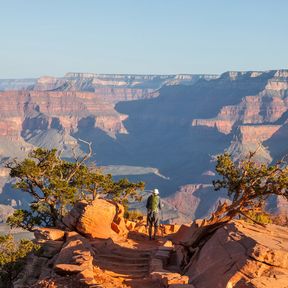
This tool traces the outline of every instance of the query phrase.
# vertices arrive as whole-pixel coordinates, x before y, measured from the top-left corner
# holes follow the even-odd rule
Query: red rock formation
[[[277,287],[282,288],[287,287],[288,279],[288,229],[271,224],[264,227],[240,221],[237,221],[226,224],[223,228],[218,229],[206,243],[191,263],[188,271],[185,275],[189,275],[189,282],[195,286],[200,288],[213,287]]]
[[[112,239],[91,238],[91,232],[88,233],[90,237],[84,237],[83,232],[91,228],[102,231],[110,231],[114,204],[97,198],[89,207],[83,203],[83,209],[71,210],[72,218],[68,224],[74,223],[77,230],[80,222],[85,224],[86,228],[81,230],[81,235],[74,231],[63,231],[51,228],[41,228],[36,231],[36,238],[42,247],[36,255],[31,255],[27,260],[24,270],[13,284],[14,288],[29,287],[48,288],[61,287],[90,287],[99,286],[109,288],[122,288],[126,287],[143,288],[197,287],[201,288],[214,287],[253,287],[260,288],[265,287],[286,288],[288,279],[288,228],[270,224],[264,227],[237,220],[225,224],[209,234],[207,238],[203,238],[199,249],[184,249],[183,244],[188,245],[195,234],[199,236],[200,220],[180,227],[172,226],[167,227],[168,236],[171,241],[167,241],[167,235],[159,236],[159,241],[149,241],[146,233],[133,229],[125,240],[119,237]],[[114,219],[117,223],[124,222],[122,210]],[[189,263],[183,271],[183,262],[187,263],[187,259]],[[195,253],[196,257],[189,258],[189,253]]]
[[[231,106],[226,106],[222,107],[216,118],[210,119],[194,119],[192,122],[192,126],[202,126],[215,127],[220,132],[226,134],[231,133],[233,127],[243,124],[272,124],[279,119],[288,110],[288,100],[285,96],[285,90],[287,93],[288,85],[288,78],[286,70],[280,70],[275,72],[274,77],[268,80],[264,90],[257,95],[243,97],[241,102],[239,104]],[[234,80],[241,74],[234,72],[230,72],[229,77]],[[251,77],[259,77],[259,74],[255,75],[251,75]]]
[[[179,190],[173,195],[169,197],[165,198],[166,202],[177,211],[177,216],[175,216],[170,220],[178,224],[191,222],[194,219],[198,217],[197,210],[202,206],[198,212],[203,216],[209,214],[215,207],[215,203],[224,198],[222,193],[217,192],[217,193],[213,191],[213,186],[209,184],[189,184],[187,185],[181,186]]]
[[[206,126],[211,128],[215,128],[220,132],[224,134],[229,134],[231,131],[234,124],[234,122],[229,120],[211,119],[196,119],[192,120],[192,126]]]
[[[114,238],[120,236],[126,237],[128,232],[123,218],[124,208],[120,205],[113,202],[109,202],[103,199],[95,199],[89,204],[83,201],[76,204],[69,214],[63,218],[63,222],[66,226],[72,230],[75,230],[82,234],[92,238],[97,238],[106,239],[111,237]]]
[[[222,108],[218,115],[215,119],[194,119],[192,122],[192,126],[202,126],[215,127],[218,131],[222,133],[227,134],[231,133],[232,129],[235,125],[244,124],[253,124],[272,123],[276,121],[287,111],[288,105],[288,100],[280,98],[267,96],[264,92],[263,95],[253,96],[246,96],[239,105],[231,106],[226,106]]]
[[[14,156],[13,151],[27,152],[32,146],[26,146],[24,140],[34,145],[63,148],[68,150],[77,143],[74,135],[88,135],[103,154],[103,162],[115,161],[119,165],[126,161],[141,165],[141,161],[153,165],[170,173],[167,178],[173,176],[178,166],[170,163],[182,163],[203,153],[202,160],[208,155],[221,152],[227,147],[236,159],[257,148],[259,143],[272,141],[285,142],[287,132],[282,128],[287,118],[288,99],[287,94],[288,74],[286,70],[264,72],[226,72],[218,78],[213,76],[173,75],[164,76],[150,75],[100,75],[88,73],[70,73],[60,78],[46,77],[40,78],[30,91],[14,91],[0,92],[0,140],[0,157]],[[175,208],[180,209],[179,218],[185,221],[193,217],[200,200],[194,194],[182,189],[173,200]],[[199,172],[200,163],[188,164],[186,171],[181,171],[184,180],[178,179],[179,186],[189,183],[188,174],[198,173],[191,182],[200,183],[204,171],[211,168],[205,167]],[[264,143],[260,157],[266,161],[272,161],[274,156],[280,157],[286,150],[285,146],[278,155],[275,151],[279,148]],[[214,134],[213,128],[219,132],[225,134],[222,139],[216,132],[217,139],[212,136],[207,142],[215,140],[215,152],[211,146],[206,150],[206,132]],[[124,114],[115,111],[115,104],[120,101],[156,98],[148,101],[134,101],[121,110],[121,103],[116,108]],[[174,140],[184,151],[178,154],[174,148]],[[181,193],[188,203],[190,200],[193,206],[190,210],[185,201],[181,199]],[[99,128],[114,139],[107,137],[95,128]],[[168,194],[175,193],[177,188],[169,188]],[[200,128],[190,130],[189,123]],[[118,133],[131,133],[128,135],[117,137]],[[20,143],[18,149],[14,149],[14,143]],[[201,126],[207,126],[212,128],[201,130]],[[171,154],[176,158],[167,162]],[[136,108],[137,112],[133,115],[131,111]],[[107,149],[101,149],[108,142]],[[158,150],[151,147],[164,147]],[[214,79],[209,82],[202,79]],[[154,146],[154,134],[157,142]],[[126,127],[133,127],[127,132]],[[212,191],[207,198],[211,199]],[[52,129],[56,133],[49,133]],[[131,114],[130,120],[126,118]],[[197,85],[192,85],[196,81]],[[110,156],[110,146],[112,151]]]
[[[200,184],[196,185],[188,185],[182,186],[178,192],[176,193],[174,197],[167,198],[167,202],[177,209],[180,212],[186,216],[186,221],[190,221],[187,219],[191,219],[195,218],[195,212],[199,204],[200,200],[198,197],[194,196],[194,193],[198,190],[204,187],[205,185]]]
[[[125,100],[135,97],[137,99],[137,95],[127,97],[118,93],[111,93],[111,95],[107,92],[107,98],[102,90],[95,93],[85,92],[70,92],[22,91],[10,91],[6,92],[0,92],[0,100],[2,104],[0,108],[0,136],[5,136],[11,139],[20,139],[21,132],[28,129],[32,131],[37,130],[45,130],[50,128],[53,124],[53,120],[58,119],[59,125],[70,133],[76,131],[81,120],[89,117],[94,118],[94,126],[99,128],[112,135],[116,133],[127,133],[122,123],[127,116],[117,113],[114,109],[114,101]]]
[[[272,136],[276,131],[280,129],[281,125],[262,125],[254,126],[250,125],[246,125],[244,126],[240,126],[240,139],[243,144],[253,143],[262,142],[267,140],[272,137]]]

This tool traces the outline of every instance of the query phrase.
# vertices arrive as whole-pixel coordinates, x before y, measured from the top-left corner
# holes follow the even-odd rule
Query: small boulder
[[[35,238],[37,241],[46,240],[51,240],[55,241],[59,240],[63,240],[65,233],[65,231],[59,229],[53,228],[43,227],[39,227],[34,230],[34,234]]]
[[[163,244],[164,247],[169,247],[173,248],[174,246],[172,242],[173,241],[168,240],[164,242],[166,243]]]
[[[114,202],[98,198],[89,203],[82,201],[76,204],[69,214],[63,218],[63,223],[72,230],[78,231],[81,234],[86,236],[90,238],[97,238],[104,239],[113,238],[119,236],[126,236],[128,232],[125,224],[124,217],[124,207]]]
[[[77,274],[84,270],[82,266],[71,264],[57,264],[54,266],[54,270],[57,274],[62,275],[66,275]]]
[[[178,273],[174,273],[169,271],[164,271],[166,270],[159,272],[152,272],[151,275],[152,279],[156,279],[161,281],[162,284],[163,282],[164,287],[170,287],[171,284],[188,284],[189,278],[188,276],[182,275]],[[182,286],[185,287],[185,286],[186,285]]]

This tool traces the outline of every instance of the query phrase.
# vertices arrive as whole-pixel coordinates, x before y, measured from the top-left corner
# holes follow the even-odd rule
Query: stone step
[[[171,247],[162,246],[158,248],[158,250],[163,251],[171,251],[175,248]]]
[[[120,247],[115,247],[109,250],[113,252],[116,251],[126,252],[141,253],[151,253],[151,249],[144,249],[130,248],[124,247],[118,248]]]
[[[163,284],[158,280],[153,279],[149,278],[137,279],[138,278],[131,280],[125,280],[124,283],[125,284],[129,287],[147,288],[163,288]]]
[[[116,255],[124,257],[132,257],[136,258],[145,257],[150,258],[151,256],[151,250],[150,252],[140,251],[133,251],[125,250],[127,251],[112,250],[112,251],[108,253],[111,253],[112,255]]]
[[[109,270],[105,270],[105,273],[110,276],[116,278],[133,279],[142,279],[146,277],[147,277],[148,273],[147,271],[140,272],[140,271],[136,273],[131,274],[127,274],[120,271],[118,272],[111,271]]]
[[[142,267],[136,268],[138,267],[128,269],[125,267],[112,267],[107,266],[106,268],[101,268],[102,270],[114,272],[127,275],[144,274],[149,272],[148,269],[148,267],[140,268]]]
[[[145,263],[123,263],[119,264],[119,262],[114,262],[110,260],[104,259],[100,259],[102,260],[95,261],[96,265],[100,267],[102,270],[102,266],[105,269],[104,267],[119,267],[120,264],[122,268],[124,267],[128,269],[133,268],[142,268],[146,267],[148,270],[149,266],[149,262],[148,261]]]
[[[106,259],[112,261],[116,263],[120,263],[120,265],[123,263],[137,263],[135,264],[145,263],[149,262],[150,258],[144,257],[129,257],[131,258],[120,256],[120,255],[102,254],[99,254],[95,255],[95,257],[96,262],[101,259]]]
[[[169,258],[171,253],[171,251],[164,251],[158,250],[155,255],[156,258]]]

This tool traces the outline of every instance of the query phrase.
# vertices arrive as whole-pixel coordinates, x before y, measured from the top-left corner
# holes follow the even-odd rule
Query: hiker
[[[159,217],[159,210],[161,210],[161,203],[158,189],[154,189],[152,195],[149,196],[147,200],[146,206],[147,210],[147,222],[149,234],[149,239],[152,240],[152,229],[154,225],[154,234],[153,238],[155,241],[157,233],[160,220]]]

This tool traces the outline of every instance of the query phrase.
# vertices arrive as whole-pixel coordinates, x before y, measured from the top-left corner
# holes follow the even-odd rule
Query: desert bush
[[[27,255],[38,250],[39,246],[31,241],[23,239],[17,243],[14,239],[12,235],[5,235],[0,237],[0,287],[12,287],[12,283],[16,278],[23,268]]]
[[[251,210],[247,212],[246,217],[243,217],[244,220],[250,223],[257,222],[255,223],[266,224],[273,223],[272,215],[266,212],[262,211],[255,211]]]
[[[142,220],[144,216],[144,214],[139,210],[130,210],[125,214],[125,218],[126,218],[131,221],[133,221]]]

